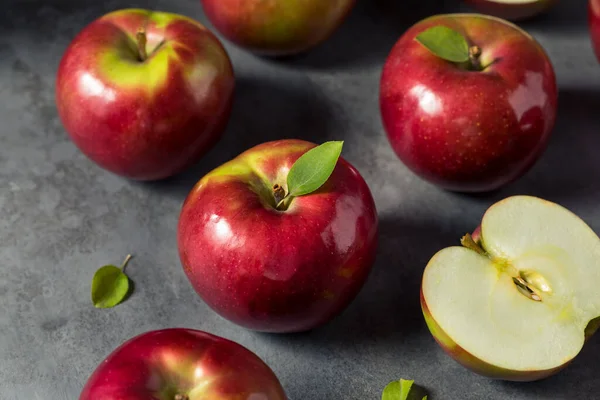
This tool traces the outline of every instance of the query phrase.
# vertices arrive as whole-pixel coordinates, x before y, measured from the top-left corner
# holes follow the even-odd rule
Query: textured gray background
[[[420,18],[437,13],[465,9],[453,1],[419,0],[362,0],[343,27],[328,42],[308,54],[281,62],[254,57],[226,43],[238,77],[237,95],[231,121],[223,140],[191,171],[165,182],[146,184],[130,182],[99,169],[80,154],[66,136],[57,117],[53,100],[55,72],[64,48],[82,27],[105,12],[132,5],[182,13],[206,22],[198,0],[120,0],[96,1],[68,0],[5,0],[0,16],[0,400],[74,400],[86,379],[103,357],[124,340],[150,329],[182,326],[205,330],[234,340],[252,349],[273,368],[293,400],[377,399],[386,383],[399,377],[411,378],[430,389],[431,399],[506,399],[597,398],[600,391],[600,339],[593,339],[574,363],[559,375],[537,383],[519,384],[487,380],[464,369],[444,354],[427,331],[418,303],[419,280],[427,260],[440,248],[457,243],[461,235],[475,227],[485,209],[495,201],[513,194],[532,194],[556,201],[572,209],[600,232],[600,156],[600,106],[600,67],[593,56],[588,36],[585,0],[565,0],[546,16],[521,25],[539,39],[553,59],[560,87],[560,107],[557,125],[546,154],[525,177],[501,191],[485,195],[469,196],[445,192],[416,178],[395,157],[383,134],[378,111],[378,79],[386,55],[401,33]],[[367,285],[347,311],[323,328],[305,334],[280,336],[254,333],[239,328],[215,315],[196,296],[179,266],[175,236],[177,219],[182,201],[194,182],[209,170],[255,144],[282,137],[298,137],[320,142],[330,139],[346,139],[344,156],[361,171],[374,193],[381,221],[379,258]],[[119,263],[128,252],[136,255],[128,270],[136,289],[127,302],[111,310],[95,310],[90,303],[90,280],[96,268],[107,263]]]

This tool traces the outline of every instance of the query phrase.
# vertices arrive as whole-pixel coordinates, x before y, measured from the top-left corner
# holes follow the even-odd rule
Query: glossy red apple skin
[[[492,0],[464,0],[469,4],[483,14],[487,14],[508,20],[515,21],[519,21],[529,19],[543,13],[556,4],[558,0],[544,0],[532,1],[527,4],[505,4]]]
[[[286,185],[288,170],[299,157],[316,145],[302,140],[279,140],[258,145],[203,177],[189,194],[182,208],[178,229],[179,254],[184,270],[196,291],[209,306],[224,318],[249,329],[270,332],[295,332],[309,330],[327,322],[342,311],[358,293],[368,276],[374,260],[377,244],[378,220],[375,205],[368,186],[355,168],[341,157],[327,182],[317,192],[295,198],[286,212],[274,210],[271,189],[274,184]]]
[[[422,310],[426,323],[433,337],[443,350],[452,358],[460,364],[472,371],[480,375],[495,379],[511,381],[520,381],[524,382],[531,381],[540,380],[555,374],[566,367],[570,362],[564,364],[553,369],[541,370],[510,370],[492,365],[478,358],[464,349],[451,339],[447,334],[437,323],[431,315],[421,288],[420,298]]]
[[[408,168],[423,179],[449,190],[465,192],[484,192],[500,188],[524,174],[535,162],[543,152],[555,123],[557,103],[557,86],[553,67],[543,48],[531,37],[515,26],[498,18],[474,14],[451,14],[428,18],[411,27],[399,40],[391,51],[383,70],[380,86],[380,105],[383,124],[391,145],[396,153]],[[463,33],[471,45],[477,45],[482,51],[480,59],[483,65],[490,65],[481,72],[467,70],[436,56],[414,39],[420,32],[437,25],[443,25]]]
[[[595,54],[600,62],[600,0],[589,0],[589,4],[588,15],[590,31],[591,38]]]
[[[60,118],[71,139],[84,154],[100,166],[118,175],[137,180],[153,180],[165,178],[180,172],[197,161],[220,138],[229,117],[234,87],[234,73],[228,56],[218,39],[208,30],[197,22],[184,16],[138,9],[124,9],[107,14],[90,23],[75,37],[66,50],[60,63],[56,85],[56,102]],[[149,56],[144,62],[139,61],[135,41],[136,33],[142,26],[146,29],[148,41],[147,47]]]
[[[100,364],[87,381],[78,400],[174,400],[178,394],[187,400],[251,400],[255,399],[274,400],[286,400],[286,396],[282,387],[274,373],[259,357],[239,344],[202,331],[180,328],[173,328],[144,333],[129,340],[117,348]]]
[[[230,41],[239,46],[258,54],[276,56],[296,54],[309,50],[327,39],[342,23],[355,4],[356,0],[272,0],[268,1],[260,0],[200,0],[206,15],[215,28]]]

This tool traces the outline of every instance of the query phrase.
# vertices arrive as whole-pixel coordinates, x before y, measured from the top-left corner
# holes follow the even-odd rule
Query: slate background
[[[599,117],[600,67],[594,57],[589,43],[585,0],[563,1],[547,15],[521,25],[541,42],[553,60],[560,87],[560,111],[549,149],[531,171],[519,181],[493,194],[469,196],[445,192],[416,178],[395,157],[383,133],[378,110],[378,80],[384,59],[394,42],[409,26],[428,15],[466,9],[455,1],[413,0],[362,0],[340,30],[329,41],[308,54],[284,62],[255,57],[225,42],[239,78],[234,109],[225,137],[195,168],[171,180],[148,184],[130,182],[99,169],[79,153],[64,133],[54,107],[54,81],[58,62],[69,41],[85,25],[103,13],[123,7],[137,6],[181,13],[206,22],[198,0],[111,0],[99,2],[72,0],[4,0],[0,20],[0,400],[75,400],[91,371],[113,348],[132,336],[151,329],[182,326],[205,330],[241,343],[257,353],[275,370],[292,400],[378,399],[387,382],[402,377],[411,378],[430,389],[430,399],[594,399],[600,391],[600,373],[597,368],[600,340],[595,337],[571,366],[555,377],[536,383],[522,384],[493,381],[472,374],[444,355],[428,332],[419,309],[418,290],[423,267],[436,250],[457,243],[461,235],[475,227],[489,204],[512,194],[538,195],[569,207],[600,233],[600,157],[600,121]],[[195,181],[209,170],[257,143],[284,137],[297,137],[320,142],[331,139],[345,139],[344,156],[362,172],[374,194],[381,221],[379,256],[371,277],[357,299],[342,315],[321,329],[298,335],[266,335],[240,329],[211,312],[194,293],[180,268],[175,243],[176,222],[182,201]],[[89,283],[96,268],[107,263],[119,263],[128,252],[136,254],[128,270],[136,290],[127,302],[111,310],[95,310],[89,300]]]

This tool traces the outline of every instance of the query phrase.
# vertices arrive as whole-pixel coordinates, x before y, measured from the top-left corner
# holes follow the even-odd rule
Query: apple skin
[[[588,17],[591,37],[594,50],[595,54],[600,62],[600,0],[589,0]]]
[[[341,157],[328,181],[317,192],[294,198],[286,211],[275,211],[271,190],[274,184],[286,186],[287,173],[295,161],[316,144],[299,140],[280,140],[261,144],[247,151],[203,177],[189,194],[182,207],[178,229],[178,243],[181,262],[186,274],[197,293],[210,307],[224,318],[251,330],[281,333],[307,331],[327,322],[347,307],[366,281],[374,261],[378,238],[378,220],[375,205],[370,190],[358,171]]]
[[[234,399],[247,400],[257,398],[268,400],[286,400],[286,396],[279,381],[273,372],[258,356],[239,344],[202,331],[180,328],[173,328],[147,332],[128,340],[112,352],[97,368],[89,378],[80,395],[79,400],[147,400],[151,398],[158,400],[174,400],[178,394],[189,400],[212,399]]]
[[[469,4],[483,14],[487,14],[512,21],[520,21],[532,18],[546,11],[556,4],[558,0],[540,0],[527,4],[503,4],[493,0],[464,0]]]
[[[230,41],[239,46],[258,54],[272,56],[282,56],[295,54],[307,51],[324,41],[338,28],[355,5],[356,0],[272,0],[268,1],[260,0],[200,0],[206,15],[215,28]]]
[[[427,325],[432,335],[441,348],[452,358],[460,364],[470,370],[480,375],[494,379],[525,382],[531,381],[540,380],[555,374],[567,366],[570,361],[556,368],[545,370],[538,370],[518,371],[501,368],[490,364],[476,357],[464,349],[452,340],[446,333],[435,321],[431,315],[427,306],[423,293],[421,288],[420,297],[422,311]]]
[[[200,157],[218,141],[228,121],[234,88],[234,75],[230,59],[216,36],[196,21],[180,15],[137,9],[123,9],[105,15],[92,22],[77,35],[67,48],[61,60],[56,80],[56,102],[60,118],[71,139],[86,156],[105,169],[122,176],[137,180],[155,180],[172,176],[198,161]],[[139,61],[135,40],[136,32],[142,27],[146,28],[148,57],[144,62]]]
[[[382,73],[380,87],[380,106],[383,124],[392,148],[407,167],[423,179],[449,190],[464,192],[484,192],[497,189],[522,176],[536,161],[545,149],[555,122],[557,105],[557,85],[553,67],[543,48],[529,35],[512,24],[494,17],[475,14],[448,14],[428,18],[411,27],[398,41],[388,57]],[[480,59],[483,65],[495,62],[481,72],[470,71],[439,58],[415,40],[417,35],[428,28],[443,25],[464,33],[471,45],[477,45],[482,51]]]

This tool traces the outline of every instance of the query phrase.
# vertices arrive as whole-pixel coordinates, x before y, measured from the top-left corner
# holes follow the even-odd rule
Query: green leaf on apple
[[[452,62],[461,63],[466,62],[470,60],[469,45],[465,37],[458,32],[445,26],[440,25],[427,29],[416,36],[416,40],[431,52],[442,59]]]
[[[106,265],[98,269],[94,275],[91,287],[91,296],[93,304],[97,308],[111,308],[117,305],[123,301],[127,295],[130,287],[129,283],[129,279],[124,270],[132,255],[128,255],[120,268],[113,265]]]
[[[292,166],[287,177],[288,197],[296,197],[311,193],[320,188],[328,179],[333,172],[341,153],[343,145],[343,141],[328,141],[308,151],[299,158]]]
[[[414,380],[409,380],[401,379],[398,381],[394,381],[388,384],[385,388],[382,394],[382,400],[417,400],[415,399],[427,400],[427,395],[424,395],[424,390],[414,384]]]

